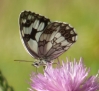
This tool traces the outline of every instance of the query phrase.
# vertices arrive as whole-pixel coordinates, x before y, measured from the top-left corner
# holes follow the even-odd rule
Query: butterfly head
[[[38,60],[36,61],[32,64],[34,67],[40,68],[38,67],[41,66],[41,65],[44,66],[47,64],[45,60]]]

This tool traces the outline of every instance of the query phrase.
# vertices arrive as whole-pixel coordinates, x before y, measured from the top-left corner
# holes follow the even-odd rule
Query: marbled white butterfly
[[[43,16],[30,11],[23,11],[20,15],[19,21],[20,29],[20,33],[22,41],[23,44],[28,53],[33,57],[39,61],[35,62],[34,61],[34,66],[46,65],[46,63],[50,63],[54,62],[51,60],[53,60],[69,49],[72,44],[76,42],[76,38],[77,34],[75,32],[74,28],[69,25],[70,24],[59,22],[51,22],[50,19],[46,18]]]

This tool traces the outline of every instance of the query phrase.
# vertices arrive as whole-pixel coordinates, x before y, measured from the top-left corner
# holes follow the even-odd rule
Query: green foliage
[[[2,74],[0,70],[0,91],[14,91],[12,87],[8,85],[8,83],[6,79]]]

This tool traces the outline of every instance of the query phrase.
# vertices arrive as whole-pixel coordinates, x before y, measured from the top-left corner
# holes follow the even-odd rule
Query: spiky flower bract
[[[62,65],[58,64],[56,68],[53,68],[53,66],[48,64],[44,70],[44,74],[39,73],[37,74],[32,73],[30,80],[31,80],[31,84],[30,82],[31,88],[30,87],[29,91],[35,91],[33,90],[40,91],[98,91],[99,89],[99,78],[98,74],[94,76],[90,76],[90,77],[88,76],[89,72],[89,69],[83,65],[85,64],[82,63],[82,59],[78,60],[80,61],[78,62],[75,60],[72,62],[67,59],[67,60],[66,64],[63,60],[62,63]]]

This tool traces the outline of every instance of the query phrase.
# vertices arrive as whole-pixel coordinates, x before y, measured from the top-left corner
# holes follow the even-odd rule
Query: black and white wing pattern
[[[44,17],[45,16],[38,15],[40,14],[35,14],[34,12],[28,11],[23,11],[20,15],[19,21],[20,29],[21,39],[24,46],[28,53],[33,57],[37,59],[41,58],[40,57],[38,54],[38,47],[39,49],[38,44],[38,43],[40,36],[43,32],[47,25],[51,23],[49,19]]]
[[[75,32],[74,28],[72,27],[68,24],[60,22],[53,22],[47,26],[42,34],[41,33],[40,39],[38,43],[39,47],[39,56],[41,56],[41,57],[46,59],[46,61],[50,62],[49,61],[54,59],[61,55],[61,54],[69,49],[72,44],[76,42],[76,38],[77,34]]]
[[[55,59],[56,58],[69,49],[72,44],[76,42],[77,33],[76,35],[74,28],[69,25],[70,24],[59,22],[51,22],[50,19],[46,18],[45,17],[30,11],[23,11],[20,15],[19,21],[20,27],[20,33],[22,42],[25,48],[31,56],[35,58],[40,60],[37,65],[40,65],[44,63],[44,64],[47,63],[51,63],[53,59]]]

